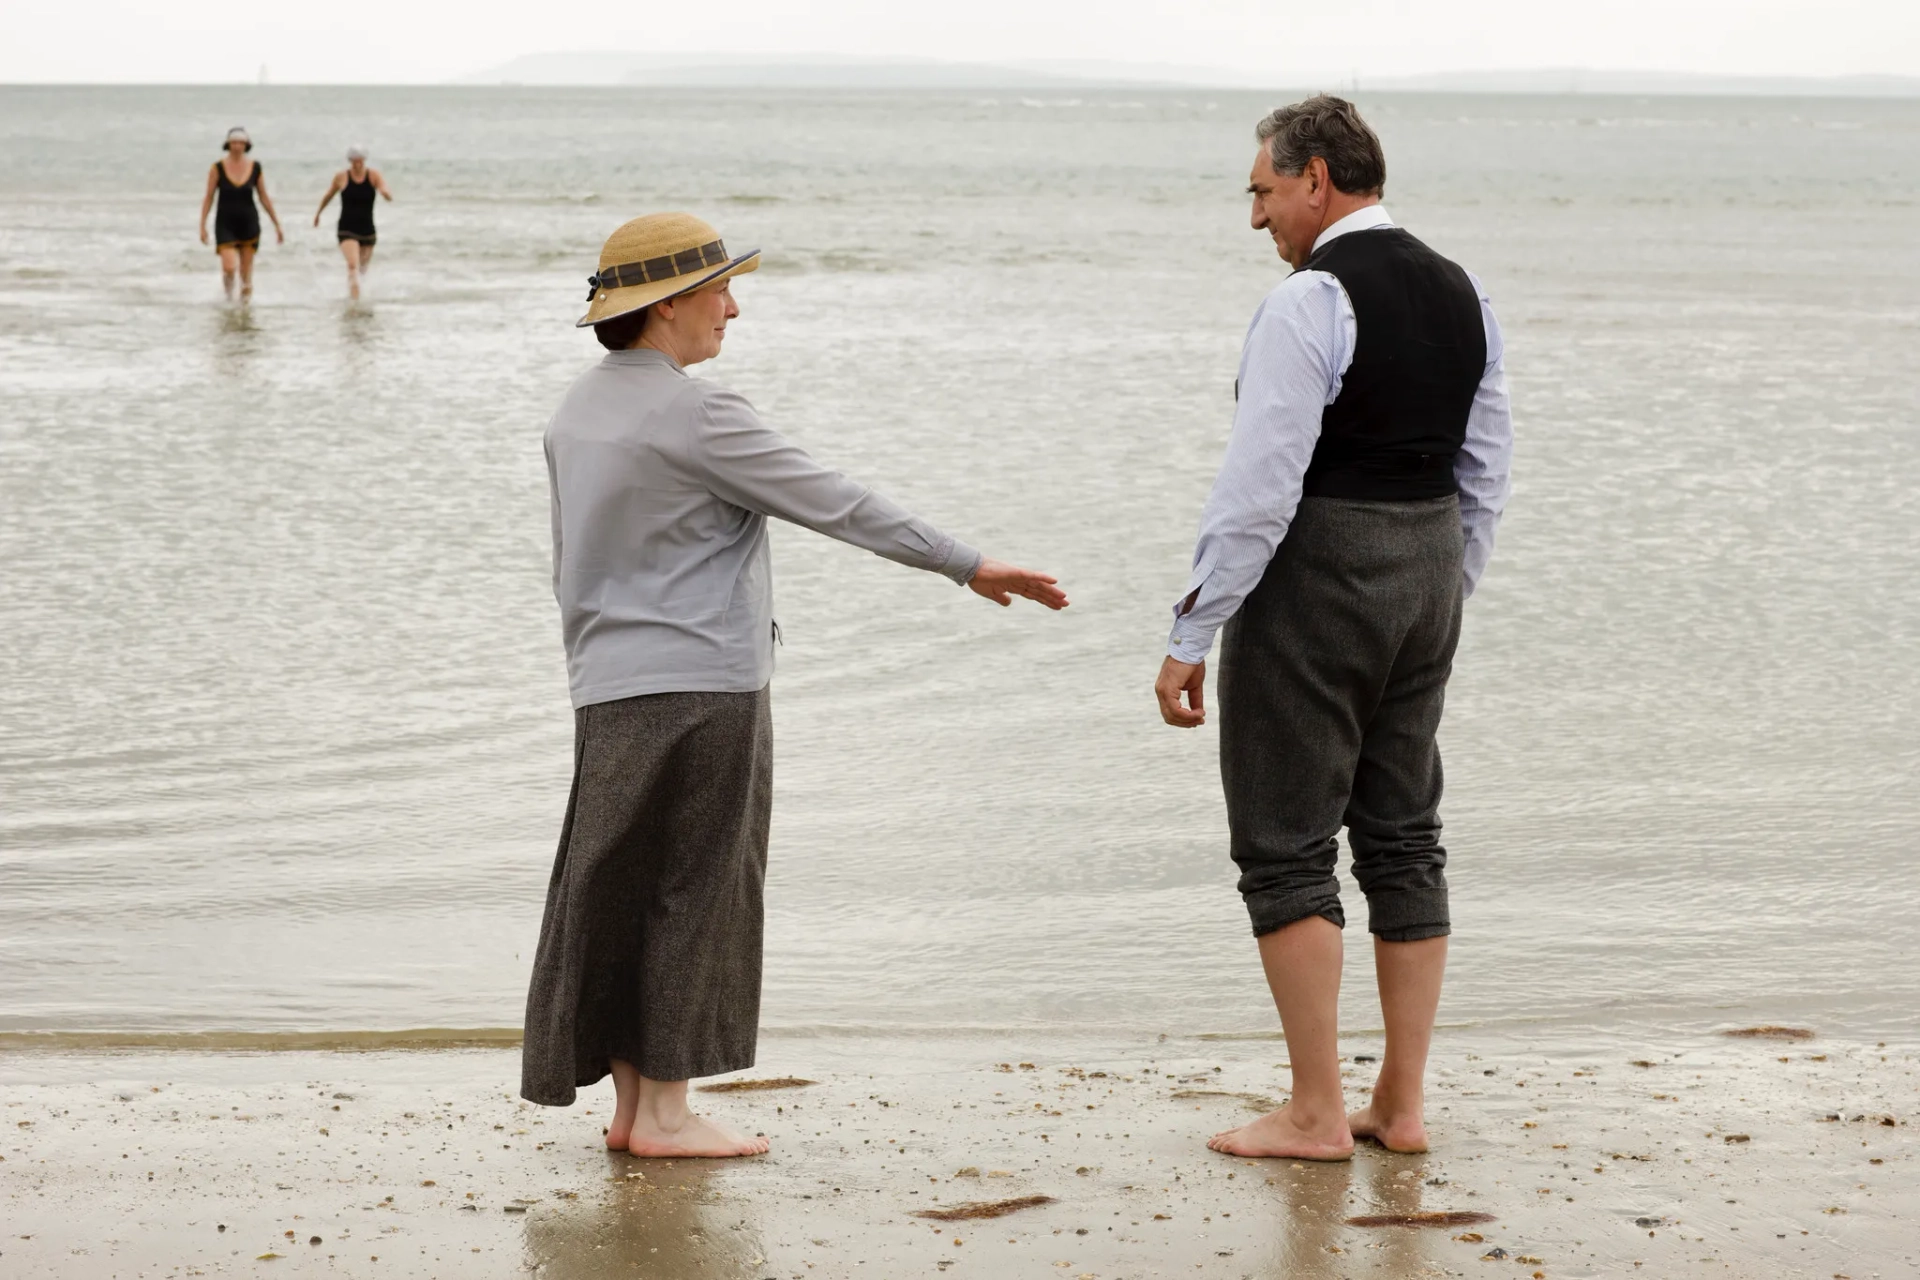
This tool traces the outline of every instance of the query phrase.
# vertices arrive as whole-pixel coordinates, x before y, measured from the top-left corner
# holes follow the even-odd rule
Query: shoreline
[[[510,1049],[0,1051],[2,1270],[11,1278],[209,1274],[726,1277],[977,1275],[1329,1277],[1468,1274],[1810,1276],[1901,1274],[1920,1261],[1920,1192],[1911,1100],[1920,1096],[1920,1058],[1872,1043],[1699,1037],[1525,1053],[1511,1039],[1441,1031],[1430,1068],[1431,1155],[1404,1157],[1366,1146],[1346,1165],[1244,1160],[1206,1151],[1205,1137],[1285,1095],[1282,1042],[1057,1032],[995,1037],[767,1037],[750,1079],[797,1076],[808,1086],[698,1095],[700,1108],[774,1139],[770,1156],[744,1161],[642,1161],[606,1152],[597,1132],[613,1095],[604,1081],[568,1109],[537,1108],[515,1097],[519,1056]],[[1485,1223],[1430,1228],[1352,1225],[1350,1219],[1436,1213],[1492,1215]],[[1370,1079],[1379,1040],[1359,1034],[1342,1043],[1352,1100]],[[1027,1202],[987,1220],[915,1217],[973,1202]]]

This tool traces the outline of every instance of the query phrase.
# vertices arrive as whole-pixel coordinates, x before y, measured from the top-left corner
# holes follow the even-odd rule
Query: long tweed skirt
[[[770,817],[772,746],[769,691],[751,693],[679,692],[648,695],[577,708],[574,779],[550,884],[526,1009],[521,1096],[544,1105],[571,1105],[578,1089],[609,1075],[611,1059],[625,1060],[654,1080],[679,1080],[741,1070],[754,1063],[761,987],[764,882]]]

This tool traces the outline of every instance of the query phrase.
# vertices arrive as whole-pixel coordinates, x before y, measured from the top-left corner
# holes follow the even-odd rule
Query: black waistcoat
[[[1398,227],[1344,233],[1316,251],[1302,269],[1328,272],[1339,280],[1354,308],[1357,332],[1355,349],[1338,397],[1324,409],[1321,434],[1303,481],[1304,495],[1387,501],[1421,500],[1456,493],[1453,462],[1463,443],[1469,412],[1486,363],[1486,335],[1476,289],[1465,272]]]

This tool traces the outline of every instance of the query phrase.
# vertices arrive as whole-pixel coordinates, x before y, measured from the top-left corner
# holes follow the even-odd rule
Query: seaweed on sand
[[[978,1201],[962,1203],[945,1209],[916,1211],[912,1216],[940,1221],[958,1221],[996,1218],[1025,1209],[1053,1203],[1055,1197],[1039,1194],[994,1201]]]

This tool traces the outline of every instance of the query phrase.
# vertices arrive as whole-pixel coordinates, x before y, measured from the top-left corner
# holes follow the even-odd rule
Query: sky
[[[1455,71],[1578,68],[1762,75],[1920,75],[1920,0],[1348,0],[1318,7],[1271,0],[736,0],[722,4],[625,0],[381,0],[377,4],[208,0],[0,0],[0,82],[252,82],[264,66],[272,83],[441,82],[528,54],[585,49],[769,55],[814,54],[935,58],[998,63],[1064,59],[1205,66],[1269,75],[1273,83]]]

